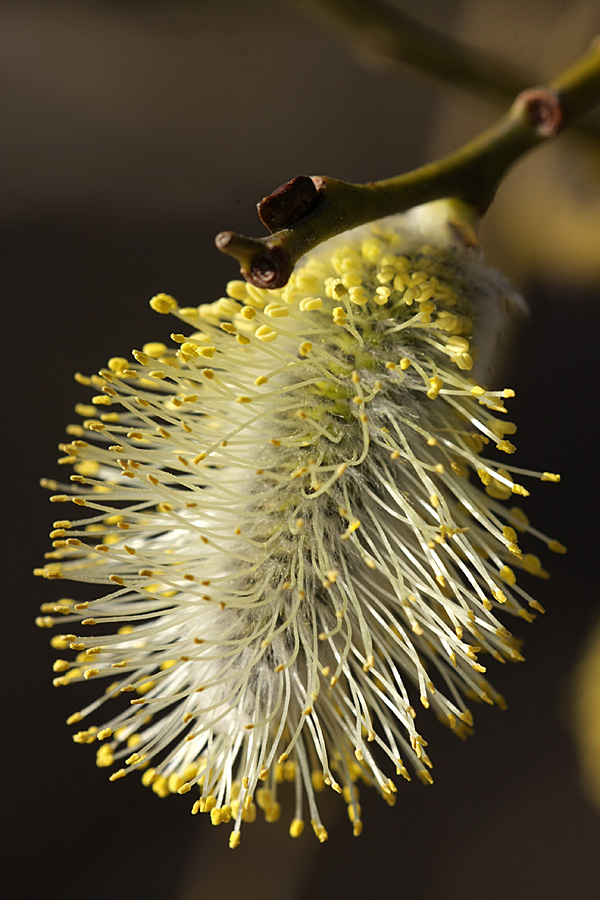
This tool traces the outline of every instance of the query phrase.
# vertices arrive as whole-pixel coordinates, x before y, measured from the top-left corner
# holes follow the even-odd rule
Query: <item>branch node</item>
[[[236,259],[240,267],[240,273],[248,282],[260,288],[271,289],[282,287],[287,283],[293,269],[294,262],[288,250],[263,238],[259,239],[249,238],[231,231],[223,231],[215,236],[215,245],[220,251]]]
[[[289,252],[280,246],[267,246],[265,252],[255,257],[252,261],[249,271],[242,269],[242,275],[248,282],[260,288],[267,289],[276,289],[286,285],[292,272],[294,264]]]
[[[229,247],[230,248],[236,237],[235,233],[231,231],[222,231],[217,234],[214,239],[215,245],[221,252],[227,253]]]
[[[556,136],[566,124],[564,112],[559,95],[555,92],[542,88],[533,88],[521,92],[516,99],[516,104],[524,110],[538,135],[545,138]]]
[[[258,216],[271,233],[291,226],[306,215],[318,202],[318,187],[310,176],[299,175],[277,188],[270,194],[262,199],[257,205]]]

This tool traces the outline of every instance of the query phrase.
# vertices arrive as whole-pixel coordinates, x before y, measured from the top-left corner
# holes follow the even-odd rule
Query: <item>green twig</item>
[[[387,61],[409,67],[434,78],[439,82],[460,87],[506,106],[524,86],[531,83],[531,74],[522,70],[419,22],[399,9],[378,0],[299,0],[299,5],[320,17],[329,19],[333,25],[348,33],[355,46]]]
[[[286,284],[296,261],[309,250],[331,237],[356,226],[436,199],[455,197],[464,200],[482,214],[490,204],[501,181],[511,166],[529,150],[555,136],[566,126],[580,118],[600,101],[600,40],[596,39],[587,53],[546,87],[533,88],[518,95],[508,112],[491,127],[450,155],[397,177],[366,184],[352,184],[328,177],[299,176],[259,203],[259,216],[273,234],[259,239],[245,237],[224,231],[216,237],[217,248],[238,260],[243,276],[252,283],[263,288],[277,288]]]
[[[378,0],[297,0],[299,6],[315,13],[318,17],[330,19],[339,31],[347,32],[355,46],[400,67],[409,68],[435,80],[436,84],[456,87],[505,107],[522,90],[533,81],[533,76],[520,67],[489,54],[420,22],[400,10]],[[588,140],[600,141],[600,131],[593,123],[582,123],[576,127],[577,135]]]

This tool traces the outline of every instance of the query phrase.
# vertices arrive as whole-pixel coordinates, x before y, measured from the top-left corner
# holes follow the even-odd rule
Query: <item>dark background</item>
[[[227,830],[211,828],[206,817],[190,818],[185,798],[159,799],[131,778],[111,785],[93,763],[93,749],[75,746],[63,719],[81,703],[77,685],[61,692],[52,688],[50,633],[32,626],[40,604],[61,596],[60,586],[31,577],[49,544],[46,533],[57,510],[38,487],[39,476],[59,477],[56,446],[86,391],[72,381],[72,371],[93,372],[113,356],[166,336],[170,325],[149,310],[147,299],[166,290],[186,306],[217,298],[236,267],[213,248],[213,234],[224,228],[260,235],[254,203],[296,173],[327,174],[361,182],[398,173],[452,149],[494,119],[499,109],[419,76],[358,57],[345,39],[291,5],[273,2],[4,2],[0,15],[2,106],[0,239],[3,279],[5,412],[3,422],[5,517],[5,640],[4,695],[8,704],[3,722],[5,831],[16,876],[10,897],[177,900],[245,896],[290,900],[392,894],[451,900],[479,894],[490,900],[599,896],[600,815],[584,788],[574,710],[583,706],[575,670],[599,621],[597,559],[597,374],[600,278],[600,152],[569,135],[520,164],[500,193],[482,233],[485,253],[526,291],[534,314],[513,354],[507,381],[518,390],[510,411],[519,424],[519,464],[563,473],[562,485],[538,484],[527,504],[533,523],[570,546],[567,557],[543,557],[553,579],[531,585],[548,615],[514,627],[525,639],[526,665],[493,667],[490,678],[509,701],[509,710],[476,708],[476,735],[464,745],[421,713],[435,765],[433,788],[402,784],[395,810],[363,791],[364,834],[353,840],[341,801],[323,803],[330,841],[321,847],[308,831],[298,842],[287,838],[287,824],[245,826],[242,845],[233,855],[227,848]],[[398,0],[397,6],[448,32],[527,68],[538,82],[578,57],[600,26],[595,2],[468,0]],[[599,697],[582,708],[590,727],[600,719]]]

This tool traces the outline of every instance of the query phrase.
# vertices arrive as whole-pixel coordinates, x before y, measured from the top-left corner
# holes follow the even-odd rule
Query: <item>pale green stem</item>
[[[366,184],[352,184],[328,177],[299,178],[262,202],[264,209],[263,220],[275,233],[257,240],[225,231],[215,238],[218,248],[237,259],[244,277],[260,287],[275,288],[285,285],[297,260],[320,243],[350,228],[437,199],[456,197],[468,203],[481,215],[490,204],[500,183],[512,165],[532,148],[552,138],[568,125],[579,119],[600,101],[600,41],[596,39],[588,52],[547,86],[522,92],[516,99],[507,113],[488,129],[448,156],[396,177]],[[277,197],[277,214],[271,213],[272,200]]]

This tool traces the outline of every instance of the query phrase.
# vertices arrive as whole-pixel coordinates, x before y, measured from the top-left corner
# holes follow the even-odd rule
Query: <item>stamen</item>
[[[78,655],[54,662],[57,686],[118,676],[97,699],[68,718],[75,726],[92,716],[100,722],[75,732],[76,743],[97,743],[99,767],[118,766],[113,781],[148,765],[141,780],[159,796],[199,792],[191,811],[208,813],[214,825],[231,823],[230,847],[240,844],[242,824],[255,820],[258,806],[269,823],[278,820],[287,800],[278,783],[294,782],[295,802],[289,833],[296,838],[304,831],[305,802],[317,840],[327,839],[315,796],[325,786],[343,795],[355,836],[363,830],[356,781],[375,786],[387,803],[395,803],[394,773],[431,783],[426,741],[416,729],[416,706],[430,708],[461,737],[473,724],[462,695],[501,705],[504,701],[482,677],[481,653],[500,661],[522,659],[515,641],[495,615],[503,610],[528,621],[544,609],[525,589],[528,576],[548,577],[539,558],[524,548],[526,539],[538,539],[554,553],[565,553],[563,545],[532,527],[523,512],[504,501],[529,492],[514,477],[556,482],[560,476],[512,466],[514,424],[498,419],[512,390],[488,390],[471,379],[477,345],[473,322],[482,310],[511,304],[511,288],[439,229],[425,235],[406,216],[377,223],[325,244],[302,262],[284,289],[270,292],[236,280],[227,285],[227,297],[195,309],[161,293],[150,301],[155,312],[176,316],[192,333],[173,332],[174,349],[159,341],[148,342],[129,359],[114,356],[100,374],[76,379],[97,393],[91,404],[77,404],[85,424],[69,427],[59,463],[75,470],[67,484],[46,481],[53,502],[81,506],[81,519],[59,519],[51,532],[53,547],[37,576],[99,585],[97,599],[44,604],[37,624],[83,630],[52,639],[56,650]],[[501,464],[482,455],[487,443],[510,458]]]

